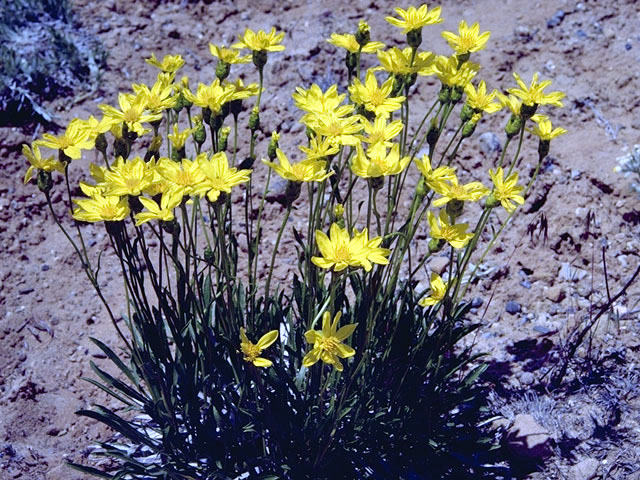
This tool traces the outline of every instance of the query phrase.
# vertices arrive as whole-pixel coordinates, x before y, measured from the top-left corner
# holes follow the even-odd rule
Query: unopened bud
[[[439,129],[437,123],[435,119],[433,119],[430,125],[429,132],[428,130],[427,137],[427,143],[432,151],[434,147],[438,140],[440,134]]]
[[[430,189],[425,180],[422,176],[416,186],[416,195],[420,201],[424,198],[429,191]]]
[[[193,133],[195,142],[200,146],[206,141],[206,130],[202,122],[197,122]]]
[[[115,138],[113,143],[114,153],[115,158],[120,157],[126,160],[128,158],[130,151],[130,146],[128,142],[122,137],[119,138]]]
[[[525,121],[526,120],[527,120],[533,116],[536,112],[539,104],[527,105],[523,103],[521,106],[520,111],[521,115]]]
[[[95,146],[96,150],[106,156],[107,145],[107,141],[106,136],[104,133],[99,133],[96,137],[95,142]]]
[[[181,162],[182,158],[186,158],[186,151],[184,146],[180,148],[172,148],[171,153],[171,160],[175,161],[176,162]]]
[[[37,177],[37,185],[39,190],[47,195],[52,190],[53,184],[51,173],[44,170],[39,170]]]
[[[339,203],[334,206],[333,211],[333,215],[336,220],[341,218],[344,216],[344,212],[345,210],[343,205]]]
[[[355,38],[358,44],[362,47],[366,46],[370,40],[370,28],[366,21],[361,20],[359,23],[359,27],[357,33],[355,34]]]
[[[403,76],[399,75],[394,75],[393,80],[392,92],[391,92],[390,96],[393,97],[400,95],[404,85],[404,80]]]
[[[256,157],[254,156],[250,156],[246,158],[238,165],[239,170],[240,169],[251,169],[256,159]]]
[[[349,52],[347,49],[345,60],[345,64],[347,68],[348,71],[352,74],[356,71],[357,67],[357,54],[355,53]]]
[[[210,118],[209,119],[209,124],[212,130],[215,131],[219,130],[222,127],[223,121],[222,115],[218,114],[211,114]]]
[[[128,199],[128,204],[130,209],[135,213],[138,213],[142,211],[144,207],[137,196],[129,195],[127,201]]]
[[[209,124],[210,119],[211,115],[211,111],[208,107],[204,107],[203,109],[202,107],[202,118],[203,122]]]
[[[477,122],[472,119],[465,123],[462,129],[462,135],[461,133],[462,138],[467,138],[471,136],[474,132],[477,124]]]
[[[462,122],[466,122],[472,118],[474,114],[475,113],[473,108],[471,107],[466,103],[465,103],[462,108],[460,114],[460,118]]]
[[[205,262],[209,265],[214,265],[215,261],[215,256],[213,251],[210,247],[206,247],[204,251],[204,256]]]
[[[290,206],[299,196],[301,192],[301,188],[302,182],[292,181],[288,180],[284,196],[284,201],[286,206]]]
[[[145,162],[149,161],[153,156],[157,159],[161,158],[159,154],[163,139],[160,135],[156,135],[152,137],[151,142],[147,151],[144,158]]]
[[[221,82],[227,78],[230,72],[230,64],[227,63],[222,61],[218,61],[216,68],[216,76]]]
[[[374,191],[376,191],[383,187],[384,182],[384,178],[381,176],[377,177],[371,177],[368,179],[371,187]]]
[[[441,104],[445,104],[449,102],[451,95],[451,87],[448,86],[444,84],[442,84],[442,86],[438,94],[438,99]]]
[[[550,140],[542,140],[542,138],[539,142],[538,146],[539,160],[541,160],[545,158],[548,154],[550,149]]]
[[[229,103],[229,109],[231,114],[236,118],[242,110],[242,101],[241,99],[237,99],[230,102]]]
[[[429,242],[428,245],[428,249],[430,253],[435,253],[439,251],[443,248],[445,243],[444,241],[445,240],[432,238]]]
[[[248,125],[251,132],[253,132],[257,131],[260,127],[260,120],[259,111],[258,107],[254,107],[250,115],[249,119],[249,123]]]
[[[230,127],[224,127],[220,129],[220,133],[219,140],[218,151],[225,151],[227,150],[228,142],[228,138],[231,130]]]
[[[501,202],[500,201],[496,199],[494,192],[492,192],[487,198],[485,204],[486,208],[493,208],[497,207]]]
[[[181,228],[180,229],[180,225],[175,219],[167,222],[165,221],[161,222],[161,226],[163,230],[167,233],[172,235],[175,237],[179,235]]]
[[[470,52],[467,52],[463,54],[459,54],[456,56],[458,63],[458,67],[459,69],[462,65],[462,64],[469,60],[470,56]]]
[[[266,65],[267,61],[267,51],[265,50],[254,50],[252,56],[253,62],[256,67],[260,70]]]
[[[278,141],[280,136],[276,133],[278,132],[273,132],[268,146],[267,151],[268,158],[272,161],[274,161],[277,156],[277,150],[279,147]]]
[[[463,88],[456,86],[451,89],[450,100],[451,102],[456,103],[461,100],[464,90]]]
[[[463,212],[464,208],[464,202],[460,200],[456,199],[451,199],[446,205],[445,211],[449,216],[452,225],[455,221],[455,219],[461,216]]]
[[[508,138],[512,138],[519,133],[522,127],[522,123],[523,121],[521,116],[516,115],[512,115],[508,121],[505,127],[505,132]]]
[[[405,86],[408,88],[412,87],[416,82],[417,80],[417,73],[411,73],[405,76]]]

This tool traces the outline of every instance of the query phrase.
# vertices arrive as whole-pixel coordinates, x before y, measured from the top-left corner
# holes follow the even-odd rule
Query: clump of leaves
[[[615,167],[615,171],[622,173],[626,177],[631,175],[635,176],[636,181],[632,185],[633,190],[640,193],[640,184],[636,182],[640,182],[640,145],[636,144],[633,148],[632,152],[629,153],[616,159],[618,166]]]
[[[71,95],[81,88],[95,88],[99,79],[100,69],[105,66],[106,52],[98,40],[74,20],[69,0],[0,0],[0,125],[29,126],[39,123],[52,123],[53,115],[44,107],[44,103],[58,97]]]

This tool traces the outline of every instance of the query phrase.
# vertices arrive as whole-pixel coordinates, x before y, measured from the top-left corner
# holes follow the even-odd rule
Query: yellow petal
[[[257,344],[261,351],[262,350],[267,348],[275,342],[278,336],[278,332],[277,330],[273,330],[263,335],[259,340]]]
[[[269,360],[264,358],[258,357],[253,361],[253,365],[264,368],[271,367],[273,363]]]

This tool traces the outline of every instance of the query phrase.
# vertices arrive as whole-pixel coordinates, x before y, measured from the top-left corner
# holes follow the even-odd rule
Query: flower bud
[[[217,131],[221,128],[223,123],[223,119],[221,114],[211,114],[210,118],[209,119],[209,124],[210,126],[213,131]]]
[[[249,125],[248,123],[249,128],[252,133],[259,129],[260,127],[260,120],[259,111],[258,107],[254,107],[250,115],[249,120]]]
[[[269,159],[272,161],[276,160],[277,154],[277,149],[279,148],[279,144],[278,143],[279,137],[278,133],[274,131],[272,134],[267,150],[267,154]]]
[[[130,146],[128,142],[122,137],[119,138],[115,138],[113,143],[114,155],[116,158],[121,157],[126,160],[128,158],[130,151]]]
[[[181,230],[180,225],[177,220],[176,221],[175,219],[168,222],[164,221],[161,222],[161,226],[163,230],[167,233],[172,235],[175,237],[179,235],[180,231]]]
[[[256,159],[256,157],[254,156],[250,156],[246,158],[239,164],[238,168],[241,169],[251,169]]]
[[[471,136],[474,132],[477,124],[477,122],[472,119],[465,123],[462,129],[462,135],[461,133],[462,138],[467,138]]]
[[[393,97],[398,96],[400,95],[404,85],[404,80],[403,76],[399,75],[394,75],[393,80],[392,92],[391,92],[390,96]]]
[[[485,204],[486,208],[494,208],[500,205],[500,201],[496,199],[494,192],[492,192],[487,198]]]
[[[472,118],[474,114],[475,113],[473,108],[471,107],[466,103],[465,103],[462,108],[460,114],[460,118],[462,122],[466,122]]]
[[[445,243],[444,241],[445,240],[432,238],[429,242],[428,245],[428,249],[431,254],[435,253],[439,251],[443,248]]]
[[[209,124],[210,119],[211,115],[211,111],[208,107],[204,107],[203,109],[202,107],[202,118],[203,122]]]
[[[215,261],[215,256],[213,251],[210,247],[206,247],[204,251],[204,256],[205,262],[209,265],[214,265]]]
[[[445,104],[449,102],[451,95],[451,87],[448,86],[444,84],[442,84],[442,86],[438,94],[438,99],[441,104]]]
[[[408,88],[412,87],[416,82],[417,80],[417,73],[411,73],[405,76],[404,85]]]
[[[171,149],[171,160],[172,160],[179,163],[184,158],[186,158],[186,150],[184,146],[180,148],[175,148],[175,147]]]
[[[517,134],[518,134],[522,126],[522,117],[516,115],[512,115],[507,123],[505,127],[505,132],[508,138],[513,138]]]
[[[252,57],[254,65],[260,70],[263,69],[264,65],[266,65],[267,61],[267,51],[265,50],[254,50],[252,53]]]
[[[360,20],[358,30],[355,35],[355,39],[360,46],[363,47],[369,43],[370,39],[370,26],[364,20]]]
[[[450,101],[454,103],[456,103],[460,101],[461,100],[464,89],[460,87],[456,86],[451,89],[450,97]]]
[[[225,151],[227,150],[228,142],[228,138],[231,130],[230,127],[224,127],[220,129],[220,133],[219,140],[218,151]]]
[[[541,160],[545,158],[548,154],[550,149],[550,140],[542,140],[542,138],[539,142],[538,146],[539,160]]]
[[[129,195],[127,199],[130,210],[136,214],[142,211],[144,207],[137,196],[131,195]]]
[[[345,64],[349,73],[352,74],[356,71],[357,67],[357,55],[358,54],[347,51],[346,54],[345,60]]]
[[[103,133],[99,133],[96,137],[95,142],[95,146],[96,150],[103,154],[105,157],[106,155],[107,146],[107,142],[106,135]]]
[[[343,205],[339,203],[334,206],[333,211],[333,215],[336,220],[341,218],[344,216],[344,212],[345,210]]]
[[[39,170],[37,177],[37,183],[38,189],[46,195],[48,195],[52,188],[53,184],[51,173],[44,170]]]
[[[538,107],[538,104],[534,104],[529,106],[523,103],[520,109],[520,110],[521,115],[525,121],[532,117],[536,112]]]
[[[371,187],[374,191],[376,191],[383,187],[384,181],[384,177],[380,176],[378,177],[372,177],[368,179]]]
[[[461,216],[463,212],[464,208],[464,201],[453,199],[446,204],[445,210],[449,217],[452,224],[455,222],[455,219]]]
[[[193,133],[195,142],[200,146],[202,146],[206,140],[206,130],[201,120],[200,122],[196,122],[195,129]]]
[[[416,189],[415,194],[419,201],[421,201],[426,195],[430,190],[429,186],[426,183],[424,177],[421,177],[417,185],[416,184]]]
[[[427,133],[427,143],[432,151],[439,138],[440,133],[435,117],[431,122],[429,130]]]
[[[229,109],[231,114],[236,118],[242,110],[242,101],[241,99],[237,99],[230,102],[229,103]]]
[[[221,82],[227,78],[230,72],[230,64],[227,63],[222,61],[218,61],[216,68],[216,73],[215,71],[216,76]]]
[[[421,45],[422,41],[422,28],[419,28],[412,30],[407,33],[407,42],[409,46],[415,49],[416,49]]]
[[[138,134],[134,131],[130,131],[128,127],[126,122],[124,122],[123,125],[122,133],[122,137],[128,141],[129,143],[133,143],[138,137]]]
[[[469,60],[470,56],[470,52],[467,52],[463,54],[459,54],[456,56],[458,63],[458,68],[460,68],[465,62]]]

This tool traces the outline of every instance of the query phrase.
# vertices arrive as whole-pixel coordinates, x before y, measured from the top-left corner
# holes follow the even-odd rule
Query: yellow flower
[[[262,30],[255,32],[247,28],[243,35],[239,36],[239,42],[232,45],[232,48],[240,49],[243,48],[247,48],[254,51],[269,51],[273,52],[285,50],[284,46],[279,44],[283,39],[285,34],[284,32],[276,33],[275,27],[272,27],[271,31],[268,33]]]
[[[423,4],[417,10],[414,6],[410,6],[407,10],[400,8],[395,8],[395,11],[400,18],[401,19],[389,16],[386,17],[386,21],[395,26],[403,29],[402,33],[405,34],[410,32],[410,31],[419,29],[425,26],[440,23],[444,20],[440,18],[441,8],[439,7],[434,8],[429,11],[427,5]]]
[[[450,57],[442,56],[437,57],[433,66],[433,70],[443,84],[452,87],[465,88],[469,82],[473,79],[481,67],[473,62],[467,61],[459,65],[456,55]]]
[[[206,194],[209,201],[214,202],[218,200],[220,193],[230,193],[232,187],[248,181],[252,170],[246,169],[239,170],[235,167],[230,168],[227,156],[225,152],[218,152],[209,159],[206,153],[201,153],[196,159],[198,165],[205,178],[196,190],[195,194]]]
[[[381,70],[397,75],[405,75],[417,73],[423,75],[431,75],[433,71],[431,67],[435,58],[434,54],[430,52],[417,52],[411,64],[412,48],[408,47],[402,50],[396,47],[384,51],[380,50],[376,54],[381,65],[372,69],[376,71]]]
[[[190,90],[183,90],[183,95],[188,101],[201,108],[209,108],[214,115],[221,111],[223,105],[231,100],[235,90],[235,86],[233,84],[223,86],[217,78],[209,85],[199,83],[195,96]]]
[[[389,97],[393,89],[394,80],[392,76],[379,87],[377,80],[373,71],[369,70],[366,75],[364,85],[358,78],[354,78],[354,83],[349,88],[351,98],[354,103],[363,105],[366,110],[374,112],[376,117],[381,116],[386,118],[393,112],[401,108],[401,106],[405,99],[405,96]]]
[[[545,94],[543,90],[552,84],[551,80],[546,80],[538,83],[538,72],[534,73],[531,83],[528,87],[517,73],[513,72],[513,76],[518,84],[519,88],[508,89],[508,92],[521,99],[525,105],[529,106],[538,105],[545,105],[547,104],[562,107],[563,105],[561,101],[566,95],[562,92],[553,92]]]
[[[177,150],[179,150],[183,148],[187,139],[190,137],[194,130],[188,128],[181,132],[178,129],[178,125],[174,123],[173,128],[173,133],[168,134],[167,136],[171,142],[172,146]]]
[[[425,183],[433,190],[442,190],[441,184],[445,182],[452,182],[456,178],[455,171],[455,167],[441,166],[433,170],[431,164],[430,158],[426,154],[420,159],[416,158],[414,161],[417,167],[422,174],[425,180]]]
[[[489,174],[494,184],[494,188],[491,196],[504,207],[507,212],[512,213],[516,208],[515,203],[522,205],[524,202],[524,198],[519,194],[525,188],[517,185],[518,180],[518,176],[517,172],[512,172],[505,180],[502,167],[498,167],[496,171],[489,169]],[[490,203],[491,198],[487,201]]]
[[[249,63],[251,60],[251,55],[247,55],[241,56],[239,52],[230,48],[222,47],[217,46],[210,43],[209,46],[210,52],[212,56],[217,57],[221,61],[228,64],[236,64]]]
[[[549,118],[545,115],[537,114],[532,117],[532,119],[536,124],[533,130],[527,130],[531,133],[539,137],[540,140],[545,141],[549,141],[555,138],[560,135],[567,133],[567,130],[561,127],[553,129],[552,124]]]
[[[72,159],[78,159],[82,157],[81,150],[91,150],[94,146],[94,141],[91,137],[90,131],[86,128],[83,120],[75,118],[69,123],[63,135],[57,137],[50,134],[43,134],[43,139],[37,141],[38,145],[57,150],[62,150],[66,156]]]
[[[276,152],[279,164],[263,159],[262,161],[271,168],[279,175],[285,179],[296,182],[321,182],[330,176],[335,172],[327,172],[326,167],[326,162],[322,160],[304,160],[293,165],[291,164],[282,150],[278,148]]]
[[[522,103],[520,100],[512,95],[507,96],[501,93],[502,92],[497,92],[497,96],[499,101],[503,107],[507,107],[511,112],[514,116],[520,116]]]
[[[145,58],[145,62],[155,67],[159,68],[162,72],[167,73],[174,73],[178,71],[185,63],[185,62],[181,55],[166,55],[161,62],[156,58],[155,53],[152,53],[150,58],[146,59]]]
[[[257,344],[253,344],[246,335],[246,331],[242,326],[240,329],[240,348],[243,355],[243,360],[253,364],[254,366],[266,368],[272,366],[272,361],[259,356],[262,352],[265,349],[272,345],[276,340],[278,336],[278,330],[272,330],[265,334],[258,340]]]
[[[486,84],[484,80],[481,80],[478,85],[477,91],[471,82],[466,85],[465,90],[467,97],[466,103],[475,111],[478,112],[494,113],[502,109],[502,104],[494,102],[495,97],[499,94],[495,88],[491,93],[487,94]]]
[[[358,138],[363,142],[370,144],[370,148],[379,144],[388,147],[392,147],[393,143],[389,141],[401,132],[403,125],[402,120],[396,120],[389,123],[386,118],[379,116],[381,117],[376,117],[373,123],[369,122],[366,118],[362,118],[361,122],[365,135],[359,135]]]
[[[319,135],[315,135],[310,139],[309,147],[299,146],[301,151],[306,154],[306,160],[320,160],[336,154],[339,152],[339,148],[331,144],[331,142],[325,137]]]
[[[354,107],[348,105],[340,106],[347,94],[337,94],[337,86],[335,84],[328,88],[326,92],[322,92],[321,88],[314,83],[307,91],[301,87],[296,87],[296,92],[292,94],[296,107],[306,112],[316,114],[335,113],[339,116],[343,116],[352,112]]]
[[[127,197],[111,196],[105,196],[96,193],[92,198],[80,199],[74,199],[74,203],[79,207],[73,211],[73,217],[77,220],[88,222],[115,221],[120,221],[125,219],[130,213]]]
[[[174,209],[181,203],[182,199],[180,195],[169,193],[164,193],[162,196],[160,206],[153,200],[145,197],[139,197],[140,201],[146,210],[141,211],[135,215],[136,223],[136,227],[152,220],[157,220],[167,222],[174,220]]]
[[[166,84],[160,77],[154,84],[150,90],[146,84],[133,84],[132,87],[137,96],[139,97],[148,110],[155,114],[160,113],[175,106],[177,102],[178,96],[173,94],[173,84]]]
[[[325,363],[331,365],[338,371],[343,371],[343,366],[339,358],[347,359],[355,355],[355,350],[342,342],[352,335],[358,323],[342,326],[340,329],[336,328],[341,317],[341,312],[337,312],[332,323],[331,317],[329,312],[324,312],[323,317],[322,329],[318,331],[314,330],[308,330],[305,334],[305,338],[308,343],[313,344],[312,350],[307,353],[303,359],[302,365],[308,368],[320,360]]]
[[[476,21],[470,28],[464,20],[459,23],[458,35],[448,31],[442,32],[442,36],[446,39],[452,49],[459,55],[464,55],[468,53],[475,52],[484,49],[491,33],[487,31],[480,34],[479,24]]]
[[[353,158],[351,165],[351,169],[353,173],[362,178],[374,178],[384,176],[395,175],[403,171],[410,161],[411,157],[407,156],[400,158],[399,151],[399,144],[394,144],[387,155],[387,148],[379,142],[377,145],[369,148],[366,155],[360,143],[356,145],[356,154]]]
[[[459,184],[456,176],[448,182],[441,182],[434,186],[434,190],[443,197],[435,200],[432,204],[436,207],[444,205],[452,200],[465,201],[477,201],[488,194],[489,190],[480,182],[472,182],[462,185]]]
[[[432,273],[430,280],[430,286],[431,294],[427,297],[422,298],[419,302],[419,305],[423,307],[432,306],[438,303],[443,300],[446,294],[449,282],[445,283],[440,276],[436,273]]]
[[[105,116],[120,123],[124,122],[130,132],[134,132],[140,136],[144,134],[145,130],[141,123],[145,122],[152,122],[161,120],[162,113],[150,114],[144,114],[147,107],[143,98],[139,97],[134,99],[129,95],[120,93],[118,97],[120,110],[107,104],[99,105]]]
[[[22,147],[22,154],[26,157],[30,164],[30,166],[24,176],[24,184],[28,183],[33,177],[34,170],[43,170],[48,172],[57,171],[64,173],[64,165],[52,156],[43,159],[39,149],[38,145],[35,141],[31,147],[25,144]]]
[[[236,81],[228,83],[224,85],[225,90],[231,89],[232,92],[229,98],[229,101],[242,100],[253,96],[257,96],[260,91],[259,83],[252,83],[245,86],[241,78],[236,80]]]
[[[445,209],[441,209],[437,221],[435,216],[431,211],[427,212],[428,220],[430,228],[430,234],[433,239],[441,239],[447,241],[453,248],[464,248],[473,236],[473,233],[467,233],[468,224],[450,224]]]
[[[334,146],[341,145],[355,145],[360,142],[356,136],[362,129],[360,122],[360,116],[354,115],[343,118],[334,113],[328,113],[315,115],[306,119],[306,125],[314,131],[316,135],[326,137],[330,144]]]
[[[205,179],[205,175],[200,167],[199,162],[190,160],[185,158],[180,162],[176,162],[166,158],[161,158],[156,166],[156,170],[167,182],[169,186],[168,190],[182,197],[186,195],[191,195],[198,194]]]
[[[383,239],[379,237],[369,240],[366,227],[361,233],[354,229],[355,234],[352,239],[346,229],[341,228],[334,222],[330,229],[330,237],[320,230],[316,230],[316,241],[322,257],[312,257],[312,262],[320,268],[331,269],[338,273],[350,266],[355,267],[363,267],[368,273],[372,268],[372,263],[387,265],[388,261],[387,257],[391,250],[379,247]]]
[[[103,134],[110,130],[118,121],[103,116],[103,118],[99,121],[92,115],[86,120],[80,120],[81,128],[86,129],[89,133],[89,138],[94,140],[99,134]]]
[[[153,183],[154,177],[154,173],[140,157],[136,157],[132,160],[126,161],[120,156],[109,169],[104,170],[102,182],[98,185],[103,188],[106,195],[122,196],[127,195],[138,196]]]
[[[352,53],[358,53],[360,46],[356,40],[355,35],[351,34],[342,34],[332,33],[330,38],[327,42],[340,48],[343,48]],[[382,42],[376,41],[370,41],[365,45],[363,46],[361,52],[364,53],[374,53],[385,46]]]

